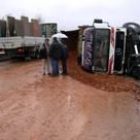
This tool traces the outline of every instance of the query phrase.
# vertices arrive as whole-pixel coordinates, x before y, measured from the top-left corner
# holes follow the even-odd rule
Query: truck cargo
[[[37,37],[41,36],[40,37],[42,36],[41,28],[39,24],[38,20],[34,19],[32,19],[31,23],[33,34],[33,36]]]
[[[11,37],[15,36],[15,18],[10,16],[8,16],[7,19],[7,34],[8,38],[10,35]]]
[[[23,33],[23,36],[31,36],[30,30],[30,26],[28,17],[26,17],[22,16],[21,19],[22,24],[21,22],[22,25]]]
[[[6,21],[4,20],[0,20],[0,37],[6,37]]]

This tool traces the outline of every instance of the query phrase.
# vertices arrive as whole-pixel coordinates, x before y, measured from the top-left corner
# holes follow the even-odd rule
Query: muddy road
[[[42,77],[41,70],[42,65],[41,60],[36,61],[24,61],[26,62],[12,61],[4,62],[0,63],[0,140],[119,140],[140,140],[140,103],[135,100],[134,91],[134,85],[135,81],[126,78],[123,87],[127,86],[127,91],[122,89],[108,92],[107,88],[99,88],[103,87],[103,83],[97,81],[95,87],[90,84],[85,84],[88,82],[81,82],[79,78],[75,76],[75,69],[69,69],[69,76],[51,77],[47,75]],[[132,85],[132,90],[129,90],[130,86],[128,84]],[[117,83],[113,85],[119,85]],[[96,76],[93,77],[96,79]],[[119,79],[122,81],[122,78]],[[98,84],[102,84],[102,86]]]

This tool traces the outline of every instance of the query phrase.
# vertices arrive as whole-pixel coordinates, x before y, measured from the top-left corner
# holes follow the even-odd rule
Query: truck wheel
[[[81,66],[82,58],[81,54],[80,56],[79,54],[77,57],[77,64]]]
[[[35,54],[35,58],[38,59],[40,58],[39,51],[40,50],[36,50]]]
[[[23,61],[27,58],[24,56],[23,57],[19,57],[20,60]]]

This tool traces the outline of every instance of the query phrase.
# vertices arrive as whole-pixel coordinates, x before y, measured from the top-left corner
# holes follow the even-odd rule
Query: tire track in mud
[[[41,80],[40,82],[40,86],[45,86],[45,84],[48,88],[48,90],[54,88],[51,93],[50,93],[46,91],[45,93],[45,87],[43,92],[43,89],[42,92],[44,94],[38,95],[38,98],[42,98],[39,100],[41,100],[40,104],[44,103],[43,104],[41,108],[44,106],[50,106],[48,111],[48,109],[47,109],[49,116],[48,114],[47,120],[42,123],[51,129],[52,129],[52,132],[48,132],[51,134],[47,134],[51,137],[63,138],[67,139],[66,138],[70,139],[70,135],[71,133],[71,138],[80,133],[81,129],[77,129],[79,128],[82,128],[83,122],[83,118],[84,120],[86,119],[82,117],[84,116],[79,115],[76,118],[79,108],[78,110],[79,106],[74,100],[76,99],[71,99],[74,101],[68,101],[68,97],[70,93],[72,92],[68,93],[62,90],[58,92],[59,86],[61,89],[62,84],[58,84],[62,81],[57,79],[58,81],[56,82],[55,80],[54,84],[58,86],[57,87],[56,90],[54,87],[47,85],[46,81],[50,82],[52,79],[53,78],[49,79],[49,77],[45,77],[44,79],[43,77],[44,83],[44,85]],[[39,113],[36,114],[43,114],[43,112],[46,110],[43,110]],[[76,122],[78,122],[76,126],[75,124]],[[57,84],[55,83],[60,82]],[[38,115],[38,118],[40,118]],[[50,121],[53,120],[53,122]],[[62,131],[59,130],[63,129],[62,130]],[[70,90],[69,87],[68,89]],[[75,104],[76,104],[78,105],[74,105]],[[58,126],[58,129],[55,128],[57,128]],[[65,84],[64,86],[66,86]],[[75,127],[73,126],[75,125]],[[56,126],[57,124],[57,127]]]

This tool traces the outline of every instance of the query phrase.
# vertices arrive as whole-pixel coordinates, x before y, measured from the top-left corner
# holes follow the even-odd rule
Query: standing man
[[[40,49],[40,57],[42,60],[42,74],[45,75],[46,75],[46,70],[47,56],[47,51],[45,43],[44,42]]]
[[[68,53],[68,49],[66,44],[66,40],[64,39],[61,40],[62,44],[62,59],[61,57],[62,61],[62,73],[63,75],[67,75],[68,74],[67,69],[67,63]]]
[[[45,43],[47,51],[47,57],[48,55],[47,60],[47,69],[48,75],[51,75],[52,73],[52,69],[50,55],[49,57],[50,49],[50,45],[49,40],[50,42],[49,38],[46,38],[45,41]]]
[[[51,43],[50,47],[50,51],[49,55],[50,55],[52,67],[52,72],[53,76],[58,76],[59,74],[59,61],[62,57],[62,46],[59,42],[55,36],[53,39],[52,45]]]

